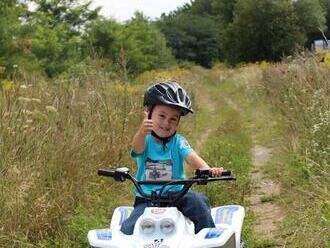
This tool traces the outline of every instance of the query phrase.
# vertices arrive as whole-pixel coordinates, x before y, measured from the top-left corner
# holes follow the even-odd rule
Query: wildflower
[[[121,93],[123,93],[125,91],[124,86],[120,84],[116,84],[115,88],[116,92]]]
[[[330,52],[327,52],[324,57],[324,62],[327,67],[330,68]]]
[[[1,81],[1,84],[3,89],[8,91],[14,89],[15,87],[15,85],[13,81],[6,80],[2,80],[4,81]]]

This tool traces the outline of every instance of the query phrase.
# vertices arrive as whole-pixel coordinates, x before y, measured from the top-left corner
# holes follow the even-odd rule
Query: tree
[[[302,32],[298,25],[298,21],[293,7],[291,3],[285,0],[238,0],[235,9],[233,23],[229,25],[225,32],[224,40],[222,50],[225,54],[226,59],[231,63],[237,63],[243,61],[251,61],[270,60],[275,61],[280,60],[283,55],[287,55],[293,53],[297,45],[303,45],[304,41]]]
[[[62,72],[81,60],[83,56],[83,51],[81,50],[82,42],[81,38],[86,25],[98,16],[99,8],[91,11],[89,7],[92,1],[82,4],[80,4],[78,0],[34,0],[37,5],[36,10],[29,15],[28,22],[33,30],[33,34],[31,35],[32,45],[32,56],[36,57],[40,64],[44,69],[48,76],[53,76]]]
[[[299,25],[303,29],[306,34],[314,32],[320,29],[324,30],[325,28],[325,12],[323,8],[321,6],[319,0],[297,0],[299,1],[294,1],[293,3],[296,13],[298,17]]]
[[[123,49],[128,60],[127,66],[130,73],[139,73],[148,70],[165,67],[174,63],[174,59],[171,53],[171,50],[167,48],[166,41],[164,36],[153,23],[152,23],[142,14],[137,11],[131,20],[124,24],[120,24],[113,20],[100,19],[94,22],[89,26],[86,39],[91,51],[95,51],[98,57],[109,59],[114,62],[118,62],[121,50]]]
[[[219,21],[223,26],[227,26],[230,23],[232,23],[234,14],[234,8],[237,1],[235,0],[215,0],[212,5],[212,12],[214,16],[215,14],[217,21]]]
[[[212,66],[212,62],[218,59],[219,52],[218,45],[218,32],[216,22],[209,16],[193,15],[189,13],[183,13],[185,14],[171,15],[167,16],[163,15],[161,19],[157,23],[161,30],[165,35],[169,46],[171,47],[176,58],[180,60],[185,60],[192,61],[203,66],[208,67]]]
[[[137,72],[141,72],[147,70],[158,68],[162,68],[167,66],[173,63],[173,57],[171,51],[167,46],[165,37],[155,25],[149,22],[149,21],[142,13],[136,12],[134,16],[126,25],[123,34],[123,40],[124,48],[127,52],[128,58],[130,60],[128,64],[132,71]]]
[[[194,15],[205,16],[210,16],[212,17],[223,25],[226,24],[226,25],[232,22],[233,18],[233,13],[234,7],[236,3],[236,0],[196,0],[192,2],[191,1],[191,6],[189,6],[189,13]]]
[[[330,37],[330,0],[320,0],[320,4],[322,7],[325,13],[326,22],[325,23],[326,28],[325,33],[326,36],[329,41]]]
[[[89,48],[90,54],[93,57],[106,58],[115,59],[119,52],[121,44],[121,40],[120,36],[123,28],[122,25],[113,19],[108,20],[103,18],[98,18],[89,25],[88,25],[86,34],[85,39],[87,47]]]
[[[0,67],[5,68],[6,73],[10,73],[13,70],[13,66],[18,64],[18,60],[22,58],[24,54],[29,48],[29,42],[24,36],[23,27],[21,22],[20,17],[24,16],[27,9],[26,5],[15,0],[2,0],[0,3]],[[0,70],[3,71],[3,69]]]
[[[302,30],[306,39],[305,46],[310,46],[314,39],[322,38],[322,34],[320,30],[324,31],[326,28],[326,15],[325,11],[320,4],[319,0],[299,0],[293,2],[296,14],[298,18],[298,25]]]

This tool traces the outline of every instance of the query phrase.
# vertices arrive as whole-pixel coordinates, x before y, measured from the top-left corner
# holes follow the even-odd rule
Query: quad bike
[[[195,235],[193,222],[183,215],[174,205],[186,194],[193,184],[205,185],[210,182],[231,180],[235,180],[230,171],[224,171],[221,176],[216,178],[210,177],[207,170],[196,170],[194,177],[182,180],[160,181],[138,181],[129,174],[129,169],[124,167],[113,171],[104,169],[99,169],[98,174],[102,176],[112,177],[117,181],[123,182],[127,179],[132,181],[141,196],[151,202],[152,207],[147,207],[135,224],[133,235],[126,235],[119,230],[124,220],[128,218],[134,207],[121,206],[115,209],[111,221],[110,228],[91,230],[88,233],[88,240],[91,247],[96,248],[192,248],[241,248],[245,247],[241,239],[242,226],[245,212],[244,207],[237,205],[229,205],[211,208],[211,212],[216,228],[204,228]],[[150,196],[145,193],[140,185],[150,185],[152,184],[162,185],[159,193],[153,192]],[[181,190],[174,194],[164,194],[168,186],[181,185]]]

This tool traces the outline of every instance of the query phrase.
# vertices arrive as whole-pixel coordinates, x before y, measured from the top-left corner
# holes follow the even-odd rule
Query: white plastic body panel
[[[224,206],[213,208],[211,212],[213,218],[216,225],[216,228],[206,228],[202,230],[197,234],[194,233],[194,224],[179,211],[174,207],[167,208],[149,207],[145,209],[144,213],[138,220],[134,229],[133,235],[125,235],[120,230],[121,223],[127,218],[132,210],[132,207],[119,207],[114,212],[111,223],[110,228],[94,230],[89,231],[88,236],[89,243],[92,247],[105,248],[117,248],[121,247],[130,248],[195,248],[208,248],[212,247],[231,248],[240,248],[241,230],[244,217],[244,208],[237,205]],[[175,228],[173,232],[169,234],[163,234],[160,228],[160,223],[165,219],[172,219],[175,223]],[[144,234],[141,229],[140,224],[145,219],[152,220],[155,224],[155,230],[150,234]]]

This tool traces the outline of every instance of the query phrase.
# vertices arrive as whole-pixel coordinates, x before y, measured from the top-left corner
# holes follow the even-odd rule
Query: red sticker
[[[160,208],[153,208],[155,209],[151,209],[151,213],[158,215],[156,214],[162,214],[166,212],[166,209]]]

